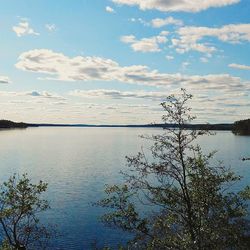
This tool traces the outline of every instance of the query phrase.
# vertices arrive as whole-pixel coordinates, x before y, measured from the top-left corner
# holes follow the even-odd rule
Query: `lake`
[[[118,231],[105,227],[99,222],[99,218],[104,212],[103,208],[93,207],[92,203],[103,197],[105,184],[114,184],[123,181],[118,171],[126,169],[125,155],[135,155],[140,149],[143,144],[146,150],[150,145],[137,136],[144,134],[154,134],[161,133],[162,129],[136,128],[77,128],[73,127],[65,128],[56,128],[45,127],[41,128],[30,128],[22,130],[0,130],[0,181],[4,181],[14,173],[28,173],[33,182],[41,180],[50,183],[46,197],[50,202],[52,209],[43,215],[42,221],[57,225],[61,237],[53,241],[53,249],[91,249],[90,244],[96,242],[101,246],[106,245],[115,246],[120,243],[124,243],[130,237]],[[217,150],[216,160],[223,160],[225,165],[230,167],[245,178],[235,188],[235,191],[250,182],[250,161],[241,162],[241,157],[250,157],[250,137],[234,135],[230,132],[218,132],[213,136],[199,138],[198,142],[206,152]]]

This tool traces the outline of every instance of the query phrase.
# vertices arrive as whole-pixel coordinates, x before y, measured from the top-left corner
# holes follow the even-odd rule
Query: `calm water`
[[[158,129],[114,128],[30,128],[25,130],[0,130],[0,181],[5,180],[14,173],[28,173],[34,182],[41,179],[49,183],[49,189],[46,195],[50,202],[52,209],[43,216],[43,221],[57,225],[59,231],[62,236],[53,242],[53,249],[90,249],[90,244],[96,241],[103,245],[108,244],[114,246],[129,239],[119,232],[105,227],[97,220],[104,211],[100,208],[94,207],[90,204],[103,197],[104,184],[120,183],[121,179],[119,171],[125,168],[125,156],[135,154],[144,145],[146,149],[149,145],[137,136],[143,134],[154,134],[162,131]],[[218,150],[216,159],[224,161],[225,165],[230,166],[239,174],[244,176],[244,180],[234,189],[237,189],[250,182],[250,162],[241,162],[241,157],[250,157],[250,137],[243,137],[235,136],[229,132],[219,132],[214,136],[204,137],[198,141],[205,151]]]

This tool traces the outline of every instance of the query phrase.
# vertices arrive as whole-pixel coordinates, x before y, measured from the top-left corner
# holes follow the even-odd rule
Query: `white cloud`
[[[150,26],[150,23],[149,23],[141,18],[129,18],[128,20],[131,22],[137,22],[145,26]]]
[[[52,32],[56,30],[56,25],[54,24],[46,24],[45,27],[49,32]]]
[[[125,43],[135,43],[136,41],[136,37],[133,35],[125,35],[127,36],[122,36],[121,39],[122,42]]]
[[[145,52],[143,53],[150,52],[160,52],[161,50],[160,45],[166,43],[168,40],[166,36],[168,35],[168,32],[167,31],[163,31],[157,36],[150,37],[148,38],[136,39],[136,37],[132,35],[124,36],[120,37],[122,42],[131,44],[131,47],[134,51],[139,52]]]
[[[175,58],[173,56],[167,55],[166,58],[168,60],[173,60]]]
[[[170,16],[171,17],[168,17],[164,19],[158,18],[151,20],[151,25],[156,28],[160,28],[167,25],[174,25],[181,26],[183,25],[183,21],[178,19],[174,19],[174,18]]]
[[[51,99],[61,100],[65,100],[65,98],[57,94],[50,93],[46,91],[39,92],[37,91],[31,91],[29,92],[23,92],[23,94],[27,96],[38,97],[46,98]]]
[[[52,76],[50,79],[65,81],[115,81],[127,83],[168,88],[178,88],[183,87],[192,89],[192,91],[205,90],[234,91],[240,91],[244,88],[247,92],[250,88],[250,82],[242,80],[241,78],[232,76],[228,74],[200,75],[189,75],[161,73],[156,70],[151,70],[149,67],[141,65],[121,66],[116,62],[112,60],[98,57],[87,57],[79,56],[70,58],[60,53],[44,49],[39,49],[35,50],[31,50],[23,53],[19,56],[19,61],[16,65],[17,68],[25,71],[41,73]]]
[[[243,70],[250,70],[250,66],[249,65],[245,65],[232,63],[232,64],[227,65],[229,66],[229,67]]]
[[[112,7],[108,6],[106,6],[105,10],[110,13],[115,13],[115,11]]]
[[[233,44],[244,42],[250,42],[250,24],[229,24],[231,25],[226,25],[219,28],[201,27],[189,26],[185,27],[181,27],[177,32],[179,38],[172,39],[172,43],[178,53],[184,53],[192,50],[196,51],[210,55],[212,53],[216,51],[215,47],[207,43],[200,41],[207,37],[215,37],[221,41]]]
[[[36,35],[36,36],[40,35],[40,34],[34,31],[30,26],[29,22],[27,21],[21,21],[17,26],[13,26],[13,28],[12,28],[14,32],[15,32],[18,37],[21,37],[25,35]]]
[[[12,82],[10,80],[9,77],[5,76],[1,76],[0,74],[0,84],[8,84]]]
[[[170,33],[168,31],[164,30],[162,32],[161,30],[160,36],[166,36]]]
[[[154,9],[165,12],[177,12],[181,11],[188,12],[198,12],[213,7],[221,7],[233,4],[239,3],[241,1],[239,0],[197,0],[193,1],[187,0],[111,0],[115,3],[123,5],[133,6],[137,6],[142,10],[150,10]]]

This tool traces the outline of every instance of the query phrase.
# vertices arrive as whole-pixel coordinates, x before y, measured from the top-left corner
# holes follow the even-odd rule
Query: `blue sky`
[[[0,27],[1,33],[0,56],[0,102],[1,106],[0,119],[9,119],[17,121],[36,122],[107,124],[134,124],[159,122],[163,113],[159,105],[167,95],[178,92],[182,86],[194,95],[191,105],[198,118],[196,122],[230,122],[249,117],[250,94],[250,2],[246,0],[197,0],[192,4],[186,0],[177,1],[171,0],[77,0],[73,1],[65,0],[60,1],[38,0],[0,0]]]

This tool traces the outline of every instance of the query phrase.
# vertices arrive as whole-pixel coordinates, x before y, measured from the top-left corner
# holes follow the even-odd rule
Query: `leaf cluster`
[[[3,183],[0,189],[0,223],[6,242],[15,249],[26,249],[27,247],[36,246],[36,249],[42,248],[42,244],[49,238],[49,233],[44,225],[40,225],[38,214],[50,208],[49,207],[48,201],[42,198],[42,195],[47,189],[48,184],[41,181],[37,184],[32,184],[26,173],[19,177],[15,174]]]

